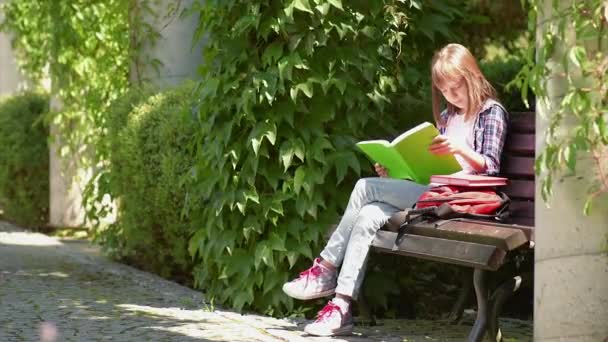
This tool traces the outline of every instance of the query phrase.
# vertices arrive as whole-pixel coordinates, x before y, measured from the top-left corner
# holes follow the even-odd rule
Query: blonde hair
[[[467,88],[468,104],[465,115],[466,120],[473,118],[487,99],[496,99],[496,91],[483,75],[475,59],[469,50],[465,47],[459,44],[448,44],[435,54],[432,61],[432,94],[433,114],[436,121],[439,126],[445,126],[440,117],[442,94],[438,87],[449,80],[458,81],[462,78]],[[457,108],[446,100],[448,112],[454,112]]]

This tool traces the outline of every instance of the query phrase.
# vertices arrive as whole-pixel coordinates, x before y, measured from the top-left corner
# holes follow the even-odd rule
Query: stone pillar
[[[17,65],[11,44],[11,36],[3,32],[0,32],[0,97],[12,94],[19,90],[25,89],[27,85],[25,79],[19,71]],[[0,23],[4,20],[3,14],[0,10]],[[0,0],[0,5],[6,1],[4,0]]]
[[[140,53],[139,63],[132,65],[130,78],[133,83],[148,82],[164,87],[175,85],[187,79],[193,79],[197,77],[196,69],[201,62],[202,49],[200,45],[195,48],[191,47],[192,38],[198,22],[197,17],[193,16],[181,19],[180,14],[184,8],[191,6],[194,1],[190,0],[177,2],[168,0],[159,0],[154,2],[155,15],[148,14],[136,20],[144,20],[154,28],[159,34],[155,41],[148,41],[143,44]],[[60,156],[59,152],[62,146],[61,135],[54,126],[50,128],[53,139],[51,146],[51,201],[50,224],[54,226],[66,227],[81,226],[84,222],[84,210],[82,206],[82,192],[93,171],[82,169],[77,163],[77,158],[73,156]],[[61,105],[54,95],[51,101],[51,107],[55,110],[60,109]],[[152,59],[160,62],[155,68],[151,63]],[[113,221],[115,216],[107,217],[105,223]],[[143,11],[137,11],[131,15],[142,15]]]
[[[70,155],[62,155],[61,150],[64,145],[61,134],[57,125],[51,123],[50,127],[49,160],[49,191],[50,199],[49,225],[53,227],[63,228],[64,227],[81,227],[84,223],[84,210],[82,202],[82,193],[90,175],[90,170],[85,170],[79,167],[77,157]],[[55,95],[51,95],[50,107],[52,111],[60,111],[62,107],[61,101]]]
[[[606,243],[608,236],[608,196],[598,197],[594,203],[590,217],[584,216],[582,211],[590,178],[594,176],[593,172],[595,167],[589,156],[581,155],[577,160],[577,177],[565,177],[554,182],[550,208],[543,202],[540,192],[541,181],[537,179],[535,212],[536,224],[534,311],[534,341],[598,341],[608,341],[608,253]],[[537,154],[545,147],[544,134],[548,128],[549,118],[559,105],[567,85],[563,72],[562,58],[576,38],[571,34],[572,40],[561,41],[550,65],[552,76],[546,80],[549,99],[548,103],[538,100],[536,108],[537,114],[536,127],[537,135],[536,148]],[[537,46],[543,46],[542,33],[547,28],[545,19],[549,18],[552,0],[545,0],[544,13],[538,16]],[[571,131],[573,120],[565,120],[557,134],[564,135]],[[577,77],[576,70],[570,70],[570,76]],[[564,7],[572,1],[561,0]]]
[[[131,16],[140,16],[135,19],[135,23],[142,20],[151,25],[159,36],[152,41],[146,39],[145,35],[137,38],[142,40],[138,61],[132,65],[130,78],[132,83],[151,83],[164,88],[176,85],[187,79],[198,79],[197,68],[202,62],[202,49],[205,43],[199,42],[193,48],[192,44],[193,36],[198,24],[198,15],[191,15],[186,17],[180,16],[184,9],[190,8],[195,0],[185,0],[177,2],[169,0],[157,0],[154,5],[154,15],[146,14],[136,10]],[[158,63],[151,62],[156,60]]]

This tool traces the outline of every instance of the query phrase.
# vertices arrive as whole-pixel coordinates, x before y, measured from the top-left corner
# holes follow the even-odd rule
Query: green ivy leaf
[[[233,254],[227,259],[229,260],[228,264],[229,266],[226,270],[226,275],[229,277],[237,274],[244,278],[248,277],[252,270],[252,260],[250,254],[246,251],[239,248],[234,250]]]
[[[299,166],[296,170],[294,177],[294,193],[299,194],[305,179],[306,173],[304,166]]]
[[[283,44],[279,42],[275,42],[271,44],[265,49],[265,50],[262,56],[262,60],[265,65],[269,65],[275,63],[275,61],[278,61],[281,57],[283,53]]]
[[[281,237],[277,232],[274,232],[270,233],[269,241],[269,245],[272,250],[278,251],[282,251],[283,252],[288,250],[285,247],[285,238],[284,233]]]
[[[415,8],[419,10],[423,10],[422,9],[421,3],[417,0],[410,0],[410,6]]]
[[[341,10],[343,10],[342,1],[340,0],[328,0],[328,3],[332,5],[332,6]]]
[[[288,6],[284,8],[284,12],[287,18],[291,19],[293,22],[293,16],[294,2],[291,2]]]
[[[276,213],[282,216],[284,215],[284,210],[283,206],[282,201],[273,201],[271,206],[270,209],[271,210]]]
[[[592,207],[592,203],[595,196],[591,195],[590,195],[586,198],[583,209],[583,213],[585,216],[589,216]]]
[[[565,161],[569,170],[573,173],[575,172],[577,159],[576,160],[577,154],[577,145],[575,144],[571,144],[567,146],[566,147],[564,153],[565,157]]]
[[[257,203],[255,204],[259,204],[259,196],[255,188],[252,187],[252,188],[244,192],[244,196],[245,200],[251,201]]]
[[[315,9],[323,15],[325,16],[327,15],[329,11],[330,5],[329,3],[323,3],[321,4],[316,6]]]
[[[608,127],[607,123],[608,115],[601,115],[597,117],[596,122],[598,126],[599,130],[600,137],[604,145],[608,145]],[[606,116],[607,118],[603,117]]]
[[[302,162],[306,161],[305,160],[305,146],[304,142],[300,139],[296,139],[295,141],[295,145],[293,151],[293,152],[298,158]]]
[[[298,9],[298,10],[312,14],[313,14],[313,12],[310,6],[310,4],[308,0],[294,0],[293,4],[294,8]]]
[[[581,67],[582,63],[586,60],[586,52],[584,48],[580,46],[575,46],[570,49],[568,56],[571,62],[578,67]]]
[[[313,95],[313,88],[312,83],[308,82],[304,82],[306,83],[301,83],[296,86],[296,88],[304,92],[305,95],[309,98],[311,98]]]
[[[336,171],[337,184],[340,184],[344,179],[346,175],[348,167],[349,167],[350,163],[350,161],[348,161],[348,156],[345,155],[345,153],[338,153],[337,155],[336,153],[334,160]]]
[[[198,230],[190,239],[189,241],[188,248],[189,255],[194,259],[199,249],[203,244],[204,238],[204,230]]]
[[[288,140],[287,139],[282,145],[279,152],[280,158],[282,163],[284,167],[284,171],[288,171],[287,170],[291,165],[293,159],[294,153],[295,155],[294,149],[292,146],[292,142]]]
[[[261,138],[252,138],[251,140],[251,144],[254,152],[256,156],[258,154],[260,146],[261,146],[262,140]]]
[[[285,281],[284,273],[277,272],[273,270],[268,270],[268,271],[264,273],[263,293],[264,295],[271,291],[272,290],[278,288],[280,288]]]
[[[289,264],[289,269],[292,269],[293,267],[296,263],[300,256],[300,254],[299,252],[289,251],[291,252],[287,252],[287,257]]]

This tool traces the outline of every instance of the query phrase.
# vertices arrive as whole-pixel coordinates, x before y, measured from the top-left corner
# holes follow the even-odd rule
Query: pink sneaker
[[[345,313],[342,312],[339,306],[332,301],[330,301],[318,314],[316,321],[307,325],[303,330],[310,335],[322,336],[350,335],[353,331],[353,323],[351,311],[349,310]]]
[[[283,291],[292,298],[303,300],[307,300],[325,297],[334,294],[337,283],[337,272],[326,267],[320,264],[320,258],[316,258],[313,263],[313,266],[300,274],[299,278],[293,280],[284,284],[283,287]]]

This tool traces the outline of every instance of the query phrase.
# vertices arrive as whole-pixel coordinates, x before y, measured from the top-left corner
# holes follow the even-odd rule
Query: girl
[[[353,325],[350,302],[357,297],[362,282],[369,249],[377,230],[381,228],[394,213],[412,206],[428,186],[404,180],[386,178],[388,172],[380,165],[376,164],[375,169],[380,178],[365,178],[358,181],[351,195],[346,211],[319,258],[315,259],[312,266],[300,274],[299,278],[284,284],[283,289],[286,294],[294,298],[304,300],[319,298],[335,294],[335,298],[320,311],[317,320],[305,327],[305,332],[313,335],[328,336],[352,333]],[[484,77],[470,51],[460,44],[449,44],[436,53],[432,61],[432,83],[433,113],[441,134],[435,138],[429,147],[429,151],[436,154],[454,154],[464,171],[470,173],[496,174],[499,170],[501,153],[506,135],[507,112],[496,100],[495,90]],[[441,97],[447,102],[447,109],[439,113]]]

